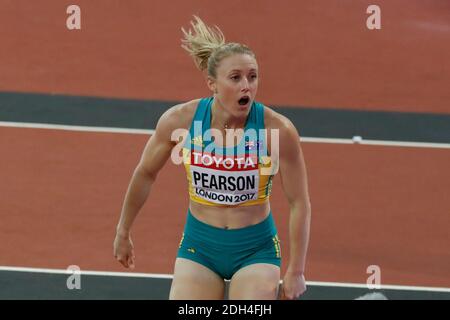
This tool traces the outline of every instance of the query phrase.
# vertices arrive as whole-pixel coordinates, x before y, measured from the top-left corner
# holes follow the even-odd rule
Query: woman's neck
[[[211,107],[211,127],[214,127],[220,130],[229,129],[240,129],[238,128],[244,129],[246,121],[246,118],[235,118],[227,112],[225,110],[218,99],[214,98],[213,103]]]

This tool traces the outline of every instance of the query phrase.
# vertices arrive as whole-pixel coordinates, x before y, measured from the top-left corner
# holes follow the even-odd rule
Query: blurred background
[[[130,179],[144,146],[162,113],[175,104],[210,95],[203,75],[180,45],[181,27],[189,28],[193,15],[199,15],[207,24],[219,26],[229,41],[247,44],[256,53],[260,71],[260,83],[257,100],[291,118],[300,134],[307,167],[313,212],[306,278],[311,281],[365,284],[369,275],[366,269],[372,264],[380,267],[382,284],[450,288],[450,199],[450,2],[446,0],[327,0],[305,1],[232,0],[224,2],[201,0],[178,1],[58,0],[0,0],[0,266],[65,269],[70,265],[78,265],[82,270],[125,271],[113,258],[112,245],[123,199]],[[162,171],[145,206],[135,224],[133,234],[137,257],[137,273],[171,274],[188,204],[185,170],[169,161]],[[288,257],[288,207],[277,176],[271,204],[281,237],[285,271]],[[74,3],[81,9],[81,30],[68,30],[66,9]],[[381,8],[381,30],[368,30],[366,23],[370,15],[366,10],[373,3]],[[352,144],[352,136],[362,136],[363,143]]]

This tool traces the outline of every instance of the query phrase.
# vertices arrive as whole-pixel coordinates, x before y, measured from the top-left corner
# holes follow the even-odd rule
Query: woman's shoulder
[[[188,129],[190,126],[199,102],[202,99],[195,99],[190,101],[178,104],[171,107],[164,112],[160,118],[160,122],[172,128],[181,128]]]
[[[264,111],[265,121],[265,126],[266,130],[271,130],[273,129],[278,130],[278,140],[286,142],[280,144],[280,150],[285,150],[286,150],[286,145],[288,150],[296,150],[297,149],[289,147],[299,141],[299,133],[297,129],[289,118],[281,114],[270,108],[265,106]],[[289,154],[289,151],[286,153],[283,151],[283,155],[284,154]],[[271,137],[272,140],[272,134]]]

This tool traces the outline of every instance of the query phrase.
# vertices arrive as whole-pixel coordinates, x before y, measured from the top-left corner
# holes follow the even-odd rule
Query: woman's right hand
[[[124,235],[117,231],[114,243],[114,256],[123,266],[127,268],[134,269],[135,265],[135,261],[134,248],[130,235]]]

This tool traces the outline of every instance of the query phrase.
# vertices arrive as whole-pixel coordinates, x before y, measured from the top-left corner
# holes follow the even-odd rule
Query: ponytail
[[[182,48],[184,49],[192,56],[197,67],[202,71],[206,69],[210,77],[217,78],[216,69],[221,60],[233,54],[247,54],[255,58],[255,55],[249,47],[238,43],[225,43],[225,37],[221,30],[216,26],[212,28],[206,25],[198,16],[194,16],[195,21],[191,23],[194,33],[189,29],[187,32],[184,28],[181,29],[184,35],[182,42]]]

